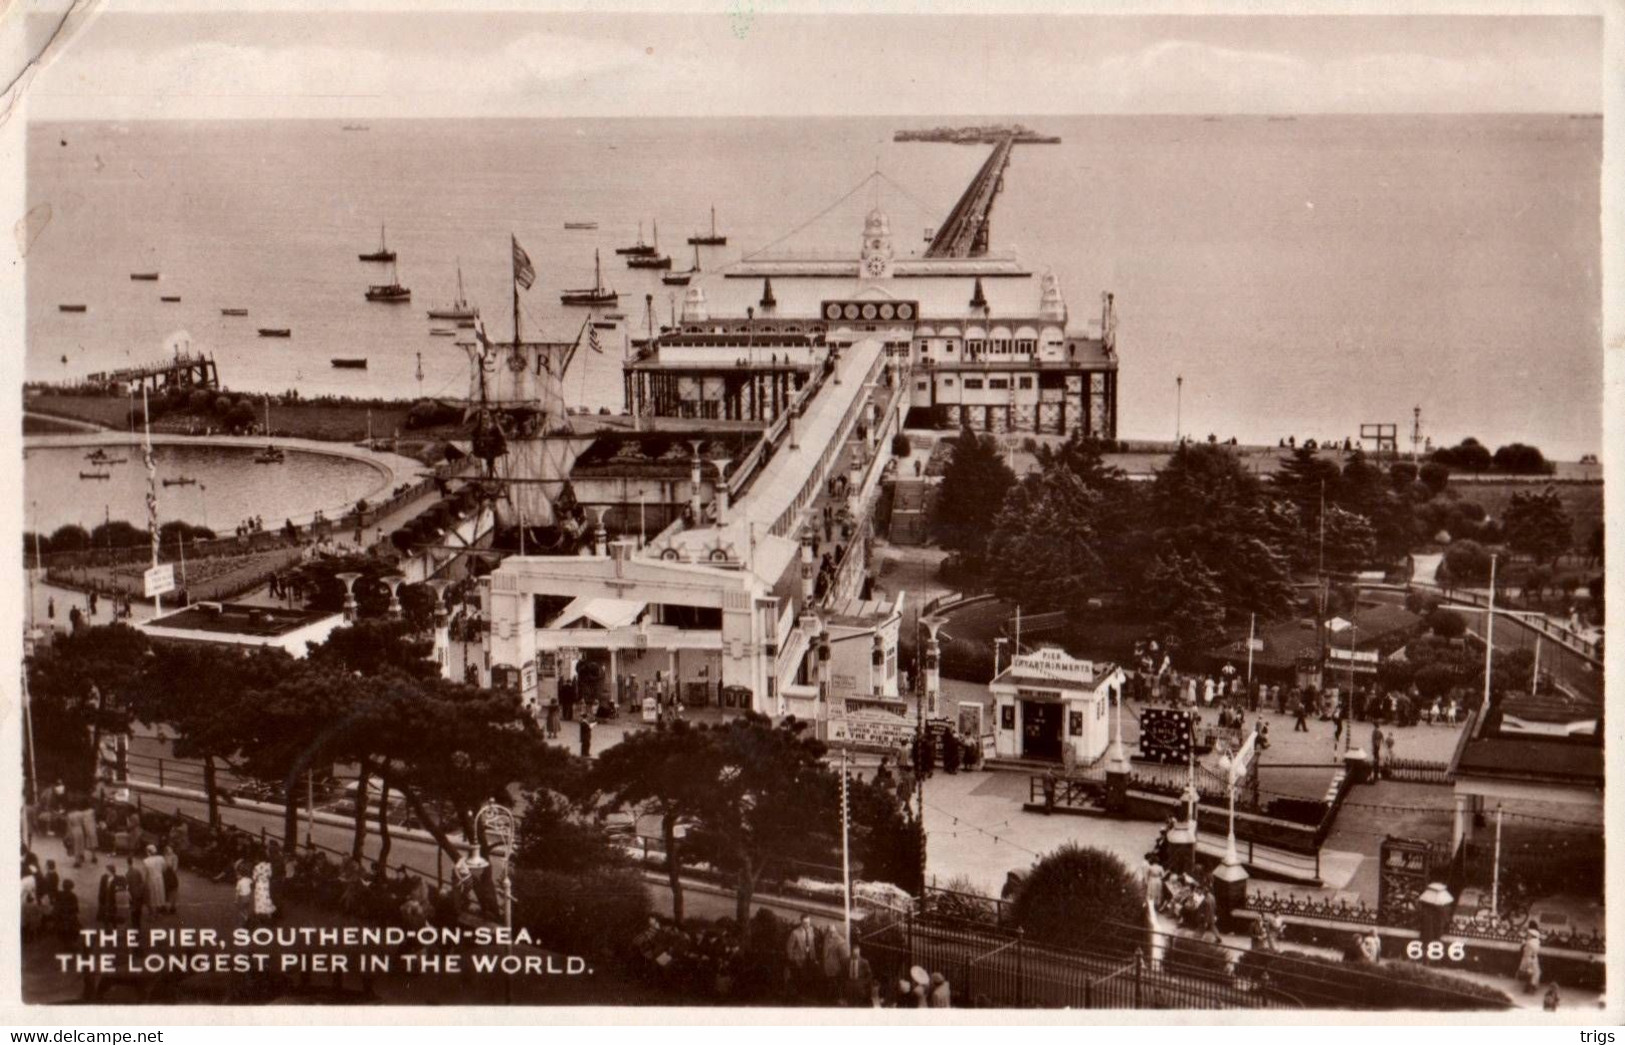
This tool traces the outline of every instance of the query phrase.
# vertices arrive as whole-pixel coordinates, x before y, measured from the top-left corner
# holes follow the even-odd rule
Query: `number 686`
[[[1460,942],[1454,942],[1447,945],[1442,941],[1435,940],[1424,944],[1421,940],[1412,940],[1406,946],[1406,957],[1412,960],[1426,959],[1432,961],[1439,961],[1447,958],[1451,961],[1458,962],[1465,958],[1465,945]]]

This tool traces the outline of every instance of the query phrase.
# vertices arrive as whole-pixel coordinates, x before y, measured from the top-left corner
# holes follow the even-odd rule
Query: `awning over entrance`
[[[595,626],[607,630],[630,626],[647,607],[646,602],[598,598],[579,597],[571,602],[551,627],[560,628]]]

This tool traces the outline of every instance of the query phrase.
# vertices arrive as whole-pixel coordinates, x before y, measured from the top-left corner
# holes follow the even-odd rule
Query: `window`
[[[984,345],[984,341],[980,339],[966,339],[966,347],[967,351],[974,353],[981,351]]]
[[[967,390],[979,390],[983,388],[983,380],[979,378],[967,378],[964,382],[964,388]]]
[[[943,348],[944,352],[955,352],[957,343],[955,339],[950,338],[945,340]]]
[[[1031,389],[1033,386],[1033,379],[1029,376],[1023,376],[1018,379],[1018,387],[1021,389]]]
[[[1000,338],[993,341],[993,349],[996,353],[1003,354],[1009,354],[1011,349],[1011,340],[1006,338]]]
[[[1016,349],[1018,353],[1025,353],[1030,354],[1035,350],[1036,342],[1034,339],[1019,339],[1016,343]]]
[[[924,391],[928,389],[928,382],[924,380],[920,380],[916,382],[916,389],[920,391]]]
[[[993,390],[1006,390],[1010,387],[1008,379],[1002,379],[997,378],[989,380],[988,387]]]
[[[955,383],[953,378],[946,378],[943,382],[944,387],[950,388],[954,387],[954,383]]]

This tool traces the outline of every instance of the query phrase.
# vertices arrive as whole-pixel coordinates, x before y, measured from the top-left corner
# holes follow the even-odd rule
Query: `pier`
[[[218,372],[214,358],[200,353],[178,352],[169,359],[146,365],[90,374],[86,379],[87,383],[134,392],[144,390],[156,393],[172,388],[190,389],[199,388],[214,390],[219,388]]]
[[[1005,134],[994,147],[992,152],[935,235],[925,253],[927,258],[958,258],[984,256],[989,250],[989,219],[996,195],[1003,188],[1003,177],[1015,140],[1012,134]]]

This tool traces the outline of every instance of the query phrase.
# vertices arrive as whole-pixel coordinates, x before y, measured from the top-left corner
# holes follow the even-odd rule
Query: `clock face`
[[[514,352],[509,355],[508,363],[509,369],[516,374],[524,372],[528,365],[525,356],[519,352]]]
[[[885,261],[880,258],[876,257],[868,259],[865,266],[867,273],[872,277],[878,277],[884,274],[886,268]]]
[[[1160,718],[1149,724],[1148,736],[1155,744],[1165,747],[1172,747],[1177,745],[1179,741],[1179,730],[1174,722],[1165,718]]]

